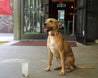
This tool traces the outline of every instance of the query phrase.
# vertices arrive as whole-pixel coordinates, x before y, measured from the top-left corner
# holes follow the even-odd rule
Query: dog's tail
[[[81,66],[74,65],[76,69],[77,68],[86,69],[94,69],[94,67],[93,67]]]

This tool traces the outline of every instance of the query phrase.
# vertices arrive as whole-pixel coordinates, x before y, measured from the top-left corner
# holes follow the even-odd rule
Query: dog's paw
[[[47,68],[43,70],[47,71],[51,71],[50,70],[49,68]]]
[[[61,66],[57,66],[59,67],[55,67],[54,70],[58,70],[61,69]]]
[[[65,72],[61,72],[58,74],[62,75],[65,75]]]
[[[71,69],[67,69],[66,72],[71,72],[72,70]]]

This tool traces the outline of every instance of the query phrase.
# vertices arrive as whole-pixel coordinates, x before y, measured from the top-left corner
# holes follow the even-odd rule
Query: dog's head
[[[61,23],[57,21],[59,20],[57,20],[53,18],[48,18],[45,22],[44,26],[44,30],[48,32],[49,31],[54,31],[58,30],[58,25]]]

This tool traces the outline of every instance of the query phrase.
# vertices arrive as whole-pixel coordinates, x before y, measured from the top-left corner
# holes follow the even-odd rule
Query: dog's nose
[[[44,26],[48,25],[46,24],[45,22]]]

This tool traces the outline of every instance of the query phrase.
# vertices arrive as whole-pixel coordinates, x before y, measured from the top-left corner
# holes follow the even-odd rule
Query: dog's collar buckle
[[[49,35],[54,36],[55,36],[55,33],[52,33]]]
[[[57,33],[49,32],[49,35],[54,36],[56,36],[59,32],[60,31],[55,32]]]

